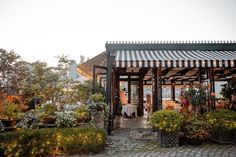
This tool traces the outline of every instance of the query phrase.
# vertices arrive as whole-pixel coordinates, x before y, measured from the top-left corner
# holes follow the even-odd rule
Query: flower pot
[[[42,123],[45,124],[54,124],[56,119],[51,117],[43,117],[42,119]]]
[[[160,142],[160,146],[163,147],[174,147],[179,145],[179,137],[177,132],[169,132],[171,133],[164,132],[160,132],[160,136],[159,138]]]
[[[81,118],[77,118],[77,123],[85,123],[90,121],[91,119],[91,117],[79,117]]]
[[[4,119],[0,121],[4,124],[5,127],[12,127],[16,125],[16,123],[20,121],[21,120],[10,120]]]

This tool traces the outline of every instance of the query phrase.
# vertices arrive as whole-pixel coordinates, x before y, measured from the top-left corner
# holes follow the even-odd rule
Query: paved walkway
[[[102,157],[106,156],[108,157],[117,156],[124,157],[122,156],[129,157],[167,157],[236,157],[236,145],[226,145],[210,144],[206,144],[199,146],[194,146],[186,145],[177,147],[169,148],[160,148],[157,142],[157,138],[155,134],[150,131],[150,129],[116,129],[113,136],[108,136],[107,146],[104,152],[100,154],[94,155],[89,155],[95,157]]]

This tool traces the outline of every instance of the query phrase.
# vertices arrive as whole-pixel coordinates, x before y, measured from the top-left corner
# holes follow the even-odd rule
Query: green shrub
[[[96,153],[100,152],[104,149],[106,136],[105,131],[101,129],[91,128],[66,128],[62,129],[54,128],[48,129],[40,129],[28,131],[22,131],[2,133],[0,135],[0,156],[13,156],[18,157],[27,156],[27,157],[44,156],[69,155],[74,154],[81,154]]]
[[[55,114],[56,110],[57,110],[55,105],[51,104],[46,104],[46,106],[45,104],[41,110],[41,116],[40,114],[41,119],[42,117],[46,117],[55,118]]]
[[[219,110],[215,110],[206,114],[205,117],[209,125],[211,126],[212,130],[217,131],[229,131],[235,129],[236,129],[236,112],[231,110],[225,109],[217,109]]]
[[[151,116],[151,124],[153,128],[164,132],[174,132],[178,131],[181,127],[183,122],[183,115],[175,111],[171,110],[160,110],[156,112],[154,112]]]
[[[192,139],[205,140],[209,138],[210,136],[210,128],[208,123],[203,119],[199,117],[189,117],[191,118],[186,118],[184,121],[183,129],[184,135],[188,138]]]
[[[88,108],[86,105],[83,105],[81,106],[77,109],[74,111],[74,114],[75,118],[86,118],[90,116]]]
[[[6,103],[8,104],[4,104],[2,113],[5,117],[6,116],[7,119],[12,120],[16,120],[20,119],[23,115],[23,112],[22,114],[19,108],[19,105],[15,104]]]

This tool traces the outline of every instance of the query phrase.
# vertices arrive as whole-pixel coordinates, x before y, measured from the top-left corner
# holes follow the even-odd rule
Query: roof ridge
[[[160,40],[162,41],[106,41],[106,44],[236,44],[236,40],[199,40],[195,41],[189,40],[176,41],[168,40],[162,40],[164,41]]]

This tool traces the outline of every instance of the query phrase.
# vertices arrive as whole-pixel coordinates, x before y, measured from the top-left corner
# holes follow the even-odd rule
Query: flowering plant
[[[235,129],[236,129],[236,112],[231,110],[225,109],[219,109],[208,113],[205,115],[206,119],[210,126],[211,126],[212,130],[216,131],[219,130],[224,131],[228,130],[229,131]]]
[[[39,123],[39,116],[37,112],[35,111],[28,111],[24,116],[18,124],[17,122],[17,126],[22,128],[26,130],[31,130],[37,128]]]
[[[192,139],[204,140],[210,137],[210,128],[208,123],[203,119],[196,117],[190,117],[185,119],[183,127],[183,131],[186,137]]]
[[[104,104],[105,106],[104,102],[104,98],[105,99],[103,95],[100,93],[95,93],[97,94],[93,94],[90,98],[88,102],[88,106],[90,110],[95,111],[100,111],[104,110]]]
[[[56,112],[56,125],[59,127],[72,127],[76,126],[76,120],[74,116],[69,112]]]
[[[153,128],[161,131],[169,133],[170,132],[174,132],[178,131],[181,127],[183,122],[183,115],[175,111],[171,110],[160,110],[156,112],[154,112],[151,116],[151,124]]]

